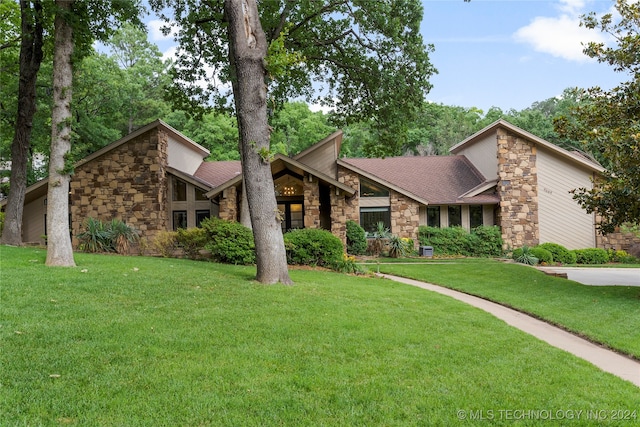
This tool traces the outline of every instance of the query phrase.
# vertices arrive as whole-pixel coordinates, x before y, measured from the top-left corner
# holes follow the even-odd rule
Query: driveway
[[[593,268],[571,267],[539,267],[540,270],[558,273],[566,273],[569,279],[587,285],[608,286],[612,285],[627,286],[640,286],[640,268]]]

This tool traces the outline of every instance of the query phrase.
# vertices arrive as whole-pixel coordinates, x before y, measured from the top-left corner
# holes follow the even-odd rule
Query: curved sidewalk
[[[640,363],[629,358],[599,346],[566,331],[520,312],[486,300],[467,294],[435,285],[391,275],[379,273],[378,276],[446,295],[481,309],[489,313],[511,325],[551,345],[566,351],[591,363],[604,371],[615,375],[640,387]]]

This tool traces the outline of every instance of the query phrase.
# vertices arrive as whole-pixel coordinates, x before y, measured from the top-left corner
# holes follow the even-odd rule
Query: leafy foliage
[[[365,231],[359,224],[352,220],[348,220],[346,223],[346,231],[347,249],[347,253],[353,255],[362,255],[366,253],[367,246],[366,233]]]
[[[407,240],[396,235],[390,235],[388,240],[389,256],[395,258],[403,257],[410,253],[413,249],[413,243],[411,239]]]
[[[610,13],[599,18],[593,13],[583,17],[582,25],[591,29],[598,29],[610,35],[617,45],[612,47],[600,43],[591,42],[584,51],[587,55],[611,66],[618,72],[626,72],[631,79],[608,91],[597,87],[589,89],[585,94],[585,99],[567,116],[556,121],[556,128],[560,134],[582,142],[587,147],[601,153],[605,170],[602,178],[595,181],[593,188],[579,188],[573,197],[589,213],[595,212],[601,219],[599,227],[603,233],[610,233],[625,223],[636,223],[640,221],[640,169],[640,58],[637,53],[640,40],[640,4],[618,0],[615,5],[619,18]]]
[[[576,264],[576,255],[563,246],[555,243],[548,242],[539,245],[536,247],[544,249],[548,251],[552,254],[554,262],[558,262],[562,264]]]
[[[537,258],[540,264],[549,264],[553,263],[553,254],[549,251],[543,248],[537,246],[532,248],[531,247],[530,251],[533,256]]]
[[[202,228],[195,228],[181,229],[177,229],[176,242],[184,251],[185,256],[191,259],[199,259],[202,257],[200,253],[205,247],[208,241],[208,235],[206,230]]]
[[[173,256],[178,246],[177,239],[177,232],[173,231],[161,231],[156,234],[152,243],[152,247],[154,251],[158,253],[162,256],[166,258]]]
[[[213,217],[205,219],[200,226],[206,231],[208,238],[205,248],[210,251],[213,259],[223,263],[248,265],[255,263],[255,246],[252,231],[248,228],[239,223]]]
[[[591,265],[604,264],[609,261],[609,255],[605,249],[599,248],[587,248],[585,249],[581,249],[573,250],[576,256],[576,263],[581,264],[587,264]]]
[[[290,264],[308,265],[315,266],[333,267],[343,260],[344,249],[341,240],[330,232],[325,230],[317,229],[295,229],[284,234],[285,246],[287,250],[287,257]]]
[[[86,252],[115,252],[121,254],[129,254],[130,244],[138,241],[139,237],[137,230],[118,219],[113,219],[109,222],[103,222],[99,219],[88,217],[85,221],[84,230],[76,236],[79,241],[79,249]]]
[[[435,255],[453,255],[476,256],[482,257],[491,256],[498,256],[502,254],[502,240],[499,227],[495,226],[484,226],[475,228],[470,233],[460,227],[455,227],[439,228],[427,226],[420,226],[418,233],[419,242],[421,246],[433,246]]]

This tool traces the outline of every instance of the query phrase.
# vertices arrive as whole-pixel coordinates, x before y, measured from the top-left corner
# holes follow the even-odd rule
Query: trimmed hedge
[[[544,243],[536,247],[540,248],[545,249],[551,253],[553,257],[554,262],[558,262],[562,264],[576,264],[576,254],[563,246],[559,244],[553,243]]]
[[[202,228],[189,228],[187,229],[178,229],[176,237],[177,244],[183,249],[186,257],[192,259],[198,259],[202,258],[201,254],[201,250],[205,249],[205,247],[208,241],[208,234],[206,230]]]
[[[295,229],[284,234],[284,239],[288,262],[290,264],[294,264],[316,266],[323,266],[332,268],[343,260],[344,247],[341,240],[330,232],[325,230],[317,229]]]
[[[234,264],[241,264],[245,265],[254,264],[256,258],[254,241],[252,231],[248,228],[237,222],[229,221],[214,217],[203,220],[201,224],[202,228],[206,231],[208,238],[205,248],[210,251],[213,259],[220,262]]]
[[[481,226],[474,229],[470,233],[460,227],[437,228],[428,226],[420,226],[418,232],[419,245],[424,246],[433,246],[435,255],[458,255],[482,257],[498,256],[502,255],[502,241],[500,228],[496,226]]]
[[[538,258],[540,264],[544,263],[546,264],[550,264],[554,262],[553,254],[549,251],[545,249],[538,246],[537,247],[533,247],[530,251],[533,256],[537,258]]]
[[[576,256],[576,262],[579,264],[588,264],[592,265],[603,264],[607,263],[609,260],[609,255],[605,249],[599,248],[588,248],[584,249],[578,249],[573,251]]]
[[[352,220],[348,220],[346,223],[346,233],[347,249],[347,253],[353,255],[365,255],[367,248],[367,244],[366,233],[364,229],[358,224]]]

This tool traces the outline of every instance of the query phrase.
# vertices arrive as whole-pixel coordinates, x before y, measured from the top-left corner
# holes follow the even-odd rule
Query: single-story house
[[[369,158],[339,158],[343,134],[339,130],[293,157],[277,154],[271,162],[275,192],[282,219],[282,229],[309,228],[327,229],[345,241],[347,220],[354,220],[370,231],[380,220],[395,234],[417,240],[418,227],[423,224],[437,227],[460,226],[469,229],[482,225],[499,225],[506,249],[547,242],[559,243],[569,248],[604,247],[624,248],[631,245],[630,237],[619,235],[601,236],[596,231],[594,215],[583,211],[572,198],[571,189],[591,186],[591,180],[603,171],[601,166],[584,155],[562,149],[503,120],[499,120],[453,147],[449,156]],[[86,217],[108,220],[117,218],[136,228],[150,242],[158,232],[197,226],[205,217],[214,216],[239,221],[243,178],[239,161],[206,162],[209,151],[158,119],[76,163],[69,190],[71,236],[81,233]],[[23,242],[42,242],[46,232],[47,179],[27,188],[23,222]]]

